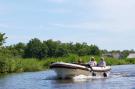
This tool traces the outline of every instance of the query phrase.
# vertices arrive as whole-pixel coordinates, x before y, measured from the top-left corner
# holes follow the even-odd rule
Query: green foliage
[[[35,38],[31,40],[30,40],[26,47],[25,52],[25,53],[24,57],[33,58],[39,58],[40,59],[47,56],[47,50],[48,50],[46,45],[44,44],[42,44],[42,43],[39,39]]]
[[[6,73],[19,72],[32,71],[36,71],[43,70],[43,66],[44,68],[43,63],[40,63],[42,62],[36,59],[16,59],[2,58],[1,56],[0,61],[0,73]]]
[[[42,64],[39,60],[35,59],[20,59],[19,64],[17,67],[20,67],[16,69],[18,69],[25,72],[26,71],[38,71],[43,69],[43,65]],[[18,61],[18,60],[17,59],[17,61]],[[22,69],[19,69],[20,68]]]
[[[13,53],[8,49],[3,47],[1,47],[0,52],[0,57],[6,58],[10,58],[14,57]]]
[[[7,66],[6,59],[2,57],[0,57],[0,72],[2,73],[7,72]]]
[[[83,56],[88,55],[88,49],[86,48],[81,48],[83,49],[79,49],[78,54],[79,56]]]
[[[48,69],[50,64],[54,62],[62,62],[73,63],[77,63],[79,59],[82,59],[82,63],[88,63],[90,59],[91,56],[80,56],[73,54],[69,54],[69,55],[65,57],[49,58],[44,59],[46,60],[30,59],[32,58],[28,59],[14,58],[8,58],[0,57],[0,73],[4,73],[19,72],[33,71],[37,71],[41,70]],[[119,59],[121,60],[110,58],[105,58],[105,60],[108,66],[109,65],[114,65],[129,64],[135,64],[135,59]],[[94,56],[97,62],[101,61],[100,60],[100,57],[98,56]]]
[[[13,47],[17,52],[17,56],[23,57],[22,56],[24,55],[24,51],[26,47],[27,46],[23,43],[19,42],[19,43],[13,46]]]
[[[42,45],[40,53],[40,58],[45,58],[49,55],[47,55],[48,51],[48,48],[45,42],[43,42]]]
[[[5,38],[5,33],[0,33],[0,46],[4,45],[2,44],[6,42],[4,41],[8,38],[6,36]]]
[[[74,54],[79,56],[94,55],[99,55],[100,53],[100,51],[98,47],[94,45],[87,45],[87,43],[75,43],[77,44],[69,43],[62,43],[59,41],[54,41],[50,39],[51,40],[43,41],[43,42],[38,39],[39,38],[33,38],[35,39],[31,39],[25,46],[25,44],[20,42],[20,43],[13,45],[3,47],[3,48],[1,47],[0,51],[1,51],[0,55],[2,54],[3,56],[3,54],[7,57],[12,56],[10,57],[23,58],[21,57],[26,58],[31,58],[44,59],[48,57],[65,57],[69,55],[70,54]],[[0,38],[1,38],[0,42],[1,46],[5,41],[6,37],[3,36],[6,34],[0,34]]]
[[[135,64],[135,58],[130,58],[132,59],[125,59],[126,63],[131,64]]]
[[[60,41],[56,41],[48,40],[47,39],[46,44],[48,48],[48,57],[55,57],[56,55],[56,51],[59,46],[61,43]]]
[[[68,53],[68,51],[62,47],[58,47],[60,48],[57,48],[55,52],[55,56],[58,57],[66,56]]]
[[[89,55],[100,55],[100,51],[98,47],[95,45],[91,45],[89,49]]]
[[[0,72],[2,73],[9,72],[7,73],[14,72],[16,66],[15,62],[16,61],[8,58],[0,57]]]
[[[110,52],[106,50],[101,50],[95,45],[87,45],[87,43],[77,43],[73,44],[72,42],[70,43],[62,43],[59,41],[54,41],[50,39],[50,40],[45,41],[41,41],[37,38],[32,39],[26,44],[20,42],[20,43],[8,46],[1,46],[4,44],[7,37],[5,37],[5,33],[0,33],[0,73],[7,73],[16,72],[31,71],[35,71],[42,70],[45,68],[49,68],[49,65],[53,62],[64,62],[75,63],[79,61],[81,58],[82,62],[83,63],[87,63],[90,59],[91,55],[95,57],[97,62],[99,62],[100,57],[98,57],[102,54],[107,53],[118,53],[116,52],[123,54],[125,58],[126,58],[129,53],[133,53],[135,51],[133,50],[126,50],[122,51],[116,50],[110,51]],[[105,62],[106,61],[108,65],[113,65],[130,64],[135,64],[135,59],[122,59],[120,60],[112,58],[105,58]],[[38,60],[41,59],[43,60]]]

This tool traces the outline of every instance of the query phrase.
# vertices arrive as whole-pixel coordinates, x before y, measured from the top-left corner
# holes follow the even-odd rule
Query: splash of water
[[[76,81],[86,81],[92,79],[99,79],[104,78],[106,77],[96,76],[89,76],[83,75],[80,75],[73,77],[73,80]]]

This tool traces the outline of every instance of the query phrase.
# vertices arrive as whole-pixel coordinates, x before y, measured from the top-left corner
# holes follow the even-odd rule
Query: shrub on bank
[[[64,62],[73,63],[77,63],[80,58],[82,61],[82,63],[88,63],[90,59],[91,56],[82,56],[80,57],[76,55],[70,54],[70,55],[66,57],[50,58],[43,59],[41,60],[35,59],[29,58],[31,59],[14,58],[8,58],[10,57],[4,58],[6,57],[0,57],[0,73],[4,73],[19,72],[34,71],[38,71],[46,69],[48,69],[50,64],[54,62]],[[108,66],[109,65],[115,65],[130,64],[135,64],[135,59],[119,59],[109,58],[105,58],[105,60]],[[100,57],[99,56],[95,56],[96,61],[98,62],[100,61]]]
[[[43,62],[42,64],[39,60],[35,59],[14,59],[10,58],[12,59],[6,58],[0,58],[0,73],[4,73],[19,72],[32,71],[36,71],[43,70],[43,66],[44,68],[43,64]]]
[[[16,71],[21,72],[25,71],[23,72],[30,71],[38,71],[43,69],[43,65],[42,64],[39,60],[35,59],[15,59],[16,61]]]

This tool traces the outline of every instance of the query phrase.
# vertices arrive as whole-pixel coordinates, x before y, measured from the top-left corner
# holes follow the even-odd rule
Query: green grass
[[[43,59],[41,60],[29,58],[28,59],[18,58],[8,58],[0,57],[0,73],[6,73],[19,72],[34,71],[38,71],[42,70],[49,69],[49,65],[54,62],[62,62],[77,63],[80,58],[81,58],[83,63],[87,63],[90,59],[91,56],[84,56],[80,57],[76,55],[72,55],[74,54],[70,55],[66,57],[50,58]],[[108,66],[109,65],[115,65],[130,64],[135,64],[135,59],[119,59],[109,58],[105,58],[105,60]],[[100,57],[99,56],[95,56],[97,62],[101,61],[100,60]]]
[[[44,67],[42,62],[36,59],[18,59],[14,58],[16,59],[10,58],[12,59],[6,58],[2,58],[4,59],[0,59],[0,72],[3,73],[19,72],[32,71],[37,71],[45,69],[42,67]]]
[[[41,63],[42,62],[36,59],[15,59],[16,61],[16,71],[25,71],[23,72],[28,71],[36,71],[44,69],[43,68],[43,64]]]

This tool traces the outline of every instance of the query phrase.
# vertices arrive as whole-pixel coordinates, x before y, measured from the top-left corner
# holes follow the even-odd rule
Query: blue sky
[[[99,48],[103,49],[114,50],[135,49],[135,15],[135,0],[0,0],[0,32],[6,33],[6,35],[8,38],[6,41],[6,45],[14,44],[19,42],[23,42],[27,43],[30,39],[34,38],[38,38],[42,40],[52,39],[55,40],[59,40],[63,42],[86,42],[89,44],[95,44],[100,47]]]

